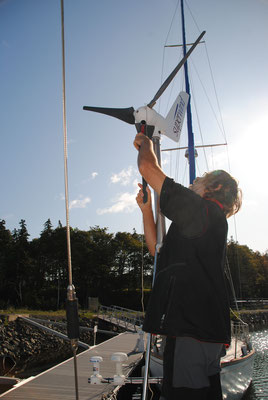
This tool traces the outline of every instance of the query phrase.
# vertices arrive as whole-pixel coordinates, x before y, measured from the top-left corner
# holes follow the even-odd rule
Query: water
[[[247,394],[243,400],[268,400],[268,329],[264,330],[258,331],[252,333],[251,336],[253,346],[256,352],[255,356],[254,363],[253,375],[252,384]]]

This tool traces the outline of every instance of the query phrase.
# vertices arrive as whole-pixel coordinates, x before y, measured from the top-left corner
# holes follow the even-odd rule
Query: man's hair
[[[222,170],[216,170],[205,174],[204,178],[204,183],[206,188],[206,192],[204,197],[208,199],[215,199],[221,203],[223,207],[223,210],[227,218],[233,215],[238,212],[241,207],[242,203],[242,191],[238,186],[238,182],[230,175],[226,171]]]

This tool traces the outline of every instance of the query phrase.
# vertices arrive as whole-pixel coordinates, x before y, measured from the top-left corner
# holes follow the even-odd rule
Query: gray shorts
[[[208,377],[218,374],[221,370],[220,365],[220,359],[222,354],[223,346],[222,344],[215,343],[201,342],[195,339],[188,337],[179,337],[175,338],[167,338],[167,341],[164,356],[164,380],[166,375],[167,380],[172,387],[176,388],[183,387],[195,389],[198,389],[210,386],[209,379]],[[165,364],[170,363],[170,365]]]

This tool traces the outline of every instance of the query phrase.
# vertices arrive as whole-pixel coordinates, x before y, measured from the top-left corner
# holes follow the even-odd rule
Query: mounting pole
[[[160,199],[155,190],[154,192],[154,204],[155,210],[156,222],[157,242],[155,251],[152,287],[154,284],[157,263],[160,250],[166,231],[165,222],[165,218],[160,212]],[[150,357],[152,336],[151,333],[147,333],[147,342],[145,358],[144,378],[143,385],[142,400],[146,400],[148,383],[149,375]],[[154,152],[157,158],[159,166],[161,167],[161,162],[160,139],[160,135],[152,137]]]

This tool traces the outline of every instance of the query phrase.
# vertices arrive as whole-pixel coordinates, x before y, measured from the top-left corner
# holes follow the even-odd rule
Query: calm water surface
[[[251,335],[253,347],[254,347],[256,352],[254,361],[254,365],[252,385],[249,390],[246,396],[245,395],[245,400],[268,400],[268,329],[254,332]]]

